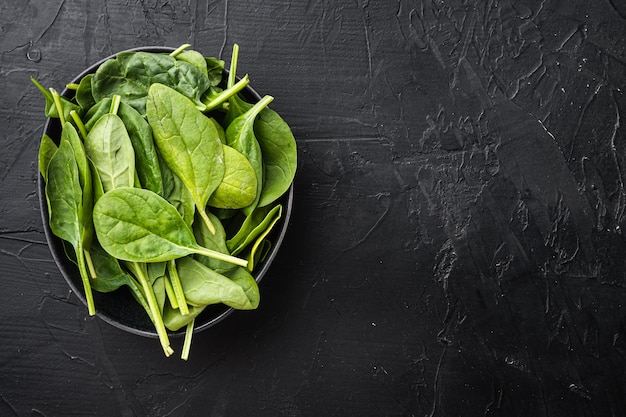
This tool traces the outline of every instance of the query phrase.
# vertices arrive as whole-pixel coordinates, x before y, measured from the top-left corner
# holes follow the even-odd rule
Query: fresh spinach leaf
[[[49,215],[49,227],[55,235],[71,244],[73,248],[85,292],[89,314],[95,316],[95,307],[85,260],[83,241],[85,234],[83,219],[83,195],[79,177],[79,169],[76,162],[72,145],[66,140],[62,140],[58,150],[51,159],[48,166],[48,181],[45,189]]]
[[[291,129],[278,113],[269,108],[265,108],[259,114],[254,124],[254,132],[261,148],[264,169],[262,189],[258,205],[265,206],[274,202],[288,190],[292,183],[295,176],[297,165],[297,153],[296,142]]]
[[[152,191],[128,187],[112,189],[97,200],[93,212],[93,218],[97,237],[103,248],[113,256],[119,259],[134,262],[159,262],[178,258],[194,253],[219,259],[246,267],[247,261],[204,248],[198,245],[191,230],[186,224],[176,209],[164,199]]]
[[[191,227],[194,220],[195,210],[195,204],[190,191],[185,186],[177,175],[171,171],[171,170],[163,160],[162,158],[159,158],[161,168],[161,172],[163,180],[163,197],[176,208],[187,225]]]
[[[189,306],[189,314],[185,315],[181,314],[179,309],[175,309],[166,303],[164,307],[163,316],[163,320],[167,328],[172,331],[176,331],[186,326],[196,318],[207,306],[201,306],[197,307],[193,306]]]
[[[78,104],[83,111],[86,111],[92,107],[96,102],[93,96],[92,91],[92,82],[93,74],[88,74],[82,78],[75,93],[75,99]]]
[[[163,194],[163,185],[158,155],[155,147],[151,128],[147,121],[132,107],[122,102],[117,113],[117,114],[122,121],[127,131],[134,150],[136,171],[140,182],[143,188],[146,188],[158,194]]]
[[[223,76],[225,62],[224,61],[214,57],[205,57],[206,64],[207,68],[207,72],[210,86],[216,86],[220,84],[222,80]]]
[[[206,248],[225,254],[229,254],[228,248],[226,244],[226,233],[222,224],[218,217],[209,211],[207,214],[211,218],[211,222],[215,225],[216,233],[211,233],[204,222],[200,221],[194,222],[193,227],[194,236],[198,244]],[[218,259],[195,255],[195,259],[219,273],[223,274],[235,267],[233,264]]]
[[[117,55],[115,59],[111,59],[102,64],[95,73],[92,83],[92,89],[94,97],[97,101],[116,95],[122,96],[122,100],[136,109],[140,114],[144,115],[146,111],[146,102],[150,86],[155,83],[166,85],[188,98],[200,109],[205,109],[200,98],[210,85],[208,77],[190,63],[178,60],[166,54],[161,54],[145,52],[122,52]]]
[[[38,167],[41,174],[44,180],[44,182],[47,181],[47,170],[50,160],[54,155],[58,149],[58,147],[54,141],[46,134],[44,134],[41,140],[38,155]]]
[[[45,116],[52,118],[60,118],[60,115],[58,111],[51,92],[42,86],[35,78],[31,77],[31,81],[43,95],[45,100]],[[61,114],[64,116],[64,120],[70,120],[70,113],[72,110],[76,111],[80,111],[80,107],[68,99],[60,95],[59,99],[62,105],[62,109]]]
[[[182,278],[181,281],[185,297],[190,304],[196,306],[208,305],[222,303],[228,306],[238,309],[251,309],[255,308],[248,297],[247,293],[243,289],[238,283],[216,272],[197,261],[192,257],[184,257],[176,261],[177,268],[179,273]]]
[[[227,209],[237,209],[246,207],[253,203],[257,194],[258,183],[255,171],[247,158],[238,151],[228,145],[223,145],[225,172],[221,182],[209,199],[207,204],[213,207]]]
[[[248,212],[254,209],[259,199],[263,182],[263,160],[260,146],[255,136],[254,129],[254,122],[258,113],[266,107],[273,99],[271,96],[265,96],[251,108],[243,114],[234,119],[228,126],[226,130],[226,138],[227,144],[243,154],[248,160],[254,170],[257,180],[257,187],[255,201],[247,207]]]
[[[227,246],[231,254],[237,254],[243,251],[249,244],[253,242],[269,228],[275,224],[276,220],[281,216],[282,210],[282,205],[277,205],[273,207],[268,206],[262,207],[257,207],[251,214],[246,217],[238,231],[232,238],[227,241]]]
[[[174,90],[161,84],[153,84],[150,88],[147,105],[147,119],[153,131],[154,139],[161,156],[172,170],[182,181],[191,193],[197,209],[211,231],[213,227],[206,215],[206,206],[210,196],[220,184],[225,172],[223,148],[217,132],[212,122],[192,105],[190,100]]]
[[[125,126],[121,119],[116,114],[108,113],[100,118],[93,126],[85,140],[85,146],[87,154],[94,164],[99,174],[105,192],[116,188],[133,186],[135,181],[135,157],[132,143]]]
[[[175,56],[175,58],[180,61],[184,61],[192,65],[197,68],[200,72],[206,76],[208,81],[208,74],[207,63],[203,55],[198,52],[194,50],[186,50]]]

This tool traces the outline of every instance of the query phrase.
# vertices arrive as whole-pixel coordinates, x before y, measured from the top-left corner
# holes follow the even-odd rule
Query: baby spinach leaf
[[[230,146],[223,145],[225,172],[221,182],[208,201],[208,205],[218,208],[233,209],[243,208],[248,206],[254,202],[257,192],[257,179],[256,174],[251,164],[245,156]]]
[[[290,128],[280,115],[270,108],[265,108],[259,114],[254,124],[254,131],[262,152],[264,174],[261,194],[258,205],[263,206],[270,204],[284,194],[289,188],[294,179],[297,166],[297,154],[296,141]]]
[[[208,78],[208,74],[207,63],[203,55],[198,52],[194,50],[186,50],[175,56],[175,58],[180,61],[184,61],[194,66],[195,67]]]
[[[271,96],[266,96],[243,114],[234,119],[228,126],[226,130],[226,138],[227,144],[243,154],[248,160],[254,170],[257,180],[257,186],[255,202],[259,200],[263,182],[263,163],[261,149],[254,132],[254,122],[258,113],[266,107],[273,99]],[[256,204],[254,203],[249,206],[252,210]]]
[[[222,80],[225,62],[224,61],[214,57],[205,57],[205,60],[207,68],[207,72],[210,86],[216,86],[220,84]]]
[[[175,309],[166,303],[164,307],[163,316],[163,320],[167,328],[172,331],[176,331],[186,326],[196,318],[207,306],[201,306],[197,307],[193,306],[189,306],[189,314],[185,315],[181,314],[179,309]]]
[[[264,248],[266,248],[265,243],[267,243],[266,237],[271,231],[282,215],[282,205],[279,204],[270,211],[264,220],[263,227],[258,236],[250,248],[249,253],[247,257],[248,261],[248,269],[252,272],[260,259],[264,256],[263,253]]]
[[[84,125],[87,131],[91,130],[93,126],[101,117],[110,112],[112,102],[112,98],[106,98],[99,101],[86,112],[83,118],[85,120]]]
[[[50,228],[55,235],[69,242],[72,246],[77,247],[81,241],[80,237],[81,233],[82,191],[80,184],[79,174],[72,147],[69,142],[63,141],[49,163],[48,170],[48,182],[46,188],[46,193],[50,218]]]
[[[125,285],[131,286],[134,281],[121,266],[116,258],[112,257],[108,252],[104,251],[99,244],[95,241],[92,246],[90,251],[93,264],[97,278],[91,281],[91,285],[94,290],[105,293],[114,291]]]
[[[194,235],[198,244],[206,248],[225,254],[229,254],[226,242],[226,233],[222,224],[217,216],[210,212],[207,213],[216,229],[215,233],[211,233],[206,226],[204,222],[199,221],[193,223],[193,229]],[[234,264],[213,258],[195,255],[195,259],[219,273],[223,274],[227,271],[233,269]]]
[[[105,192],[120,187],[134,186],[135,177],[135,157],[133,147],[125,126],[121,119],[117,115],[109,113],[103,116],[95,123],[85,139],[85,146],[88,156],[93,162],[99,174]]]
[[[50,160],[54,155],[58,149],[58,147],[52,139],[47,134],[43,134],[40,144],[38,155],[38,167],[41,174],[44,180],[47,181],[47,170]]]
[[[159,84],[153,84],[150,88],[147,105],[147,115],[148,121],[153,131],[154,139],[161,156],[172,170],[182,181],[191,193],[197,209],[211,230],[212,226],[206,215],[205,207],[209,198],[221,182],[225,171],[222,143],[212,122],[192,105],[190,100],[169,87]]]
[[[251,214],[247,216],[236,234],[226,242],[230,253],[235,255],[243,251],[249,244],[253,242],[269,228],[275,224],[276,220],[281,216],[282,210],[282,205],[277,205],[273,207],[268,206],[262,207],[257,207]]]
[[[66,122],[63,127],[61,135],[61,143],[66,142],[71,145],[76,165],[78,169],[79,183],[82,198],[81,201],[79,217],[82,227],[80,231],[83,249],[89,251],[94,233],[92,220],[93,194],[93,185],[91,171],[84,147],[83,143],[74,127],[70,122]]]
[[[158,194],[163,194],[163,185],[159,161],[155,145],[153,139],[152,131],[147,121],[132,107],[122,102],[120,106],[117,114],[124,124],[131,142],[134,150],[136,171],[140,182],[143,188],[146,188]]]
[[[190,63],[178,60],[166,54],[160,54],[144,52],[122,52],[117,55],[115,59],[111,59],[102,64],[95,73],[92,83],[93,97],[98,101],[106,97],[117,95],[122,96],[122,100],[136,109],[140,114],[144,115],[146,111],[146,101],[150,87],[154,82],[169,86],[191,100],[200,109],[204,109],[201,99],[202,95],[209,87],[208,77]]]
[[[223,127],[222,126],[215,118],[209,116],[209,120],[212,122],[216,129],[219,138],[223,145],[224,143],[225,145],[226,141],[225,132]]]
[[[221,303],[237,309],[253,309],[254,307],[250,301],[246,293],[240,285],[232,280],[214,271],[191,257],[184,257],[176,261],[178,272],[181,278],[181,282],[186,299],[189,304],[196,306],[208,305]]]
[[[42,86],[35,78],[31,77],[31,81],[43,95],[45,100],[45,116],[52,118],[60,118],[60,115],[58,111],[52,95],[50,91]],[[80,111],[80,107],[68,99],[62,96],[59,97],[62,107],[62,112],[65,120],[70,120],[70,113],[72,110],[76,111]]]
[[[158,306],[159,312],[162,315],[164,307],[166,303],[166,298],[167,300],[165,285],[166,277],[162,276],[156,278],[152,284],[152,292],[154,293],[157,306]]]
[[[159,158],[160,162],[162,178],[163,178],[163,197],[176,208],[187,225],[191,227],[194,220],[195,210],[195,204],[190,192],[185,186],[177,175],[172,172],[162,158]]]
[[[82,78],[75,93],[75,99],[76,101],[83,111],[90,109],[96,102],[93,96],[92,91],[92,86],[91,82],[94,74],[88,74]]]
[[[212,257],[243,266],[247,266],[247,261],[204,248],[198,245],[191,230],[174,207],[156,193],[143,189],[125,187],[111,190],[98,199],[94,207],[93,216],[96,234],[103,248],[113,256],[119,259],[134,262],[157,262],[170,260],[195,253]]]
[[[71,244],[73,248],[85,292],[89,314],[95,315],[95,307],[85,260],[83,242],[85,233],[83,219],[83,195],[79,177],[79,169],[76,162],[72,145],[66,140],[62,140],[58,150],[51,159],[48,166],[48,181],[45,189],[49,215],[49,227],[55,235]]]
[[[255,309],[258,307],[260,300],[260,294],[257,282],[247,269],[242,267],[236,267],[226,272],[225,275],[242,288],[248,299],[249,303],[246,303],[246,309]]]

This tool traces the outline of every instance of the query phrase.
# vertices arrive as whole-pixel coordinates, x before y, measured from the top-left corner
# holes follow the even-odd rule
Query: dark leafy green
[[[129,187],[122,187],[106,192],[96,203],[93,210],[93,217],[96,233],[103,248],[116,258],[134,262],[159,262],[178,258],[194,253],[219,259],[243,266],[247,265],[246,261],[201,247],[196,242],[193,234],[176,209],[164,199],[152,191]]]
[[[200,109],[205,109],[201,97],[210,85],[208,77],[190,63],[182,61],[168,55],[143,52],[122,52],[117,55],[115,59],[108,60],[100,66],[94,75],[92,83],[92,90],[94,98],[98,101],[118,94],[122,97],[122,101],[132,106],[141,114],[145,114],[147,97],[150,86],[155,83],[162,84],[170,87],[191,100]]]
[[[206,204],[212,194],[221,182],[225,171],[223,149],[218,133],[211,121],[193,106],[190,100],[169,87],[159,84],[153,84],[150,89],[147,107],[147,119],[153,131],[154,139],[161,156],[172,170],[182,181],[190,192],[195,203],[196,208],[211,230],[212,226],[205,212]]]

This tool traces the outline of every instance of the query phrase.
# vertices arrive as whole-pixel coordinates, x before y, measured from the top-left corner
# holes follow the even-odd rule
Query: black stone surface
[[[626,110],[626,6],[618,0],[563,0],[271,1],[5,1],[0,1],[0,283],[0,416],[9,416],[539,416],[626,416],[626,135],[622,115]],[[91,316],[65,283],[46,245],[37,197],[37,149],[45,120],[41,96],[29,81],[30,75],[57,90],[88,66],[117,51],[145,45],[179,46],[184,43],[228,61],[233,42],[240,44],[239,74],[248,73],[256,91],[276,97],[272,105],[291,125],[298,142],[299,162],[291,223],[283,248],[262,283],[259,310],[234,313],[218,325],[195,336],[189,362],[164,357],[157,340],[131,335]]]

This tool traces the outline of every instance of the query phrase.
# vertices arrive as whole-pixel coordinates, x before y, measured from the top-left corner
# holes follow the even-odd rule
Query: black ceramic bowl
[[[93,292],[97,316],[106,322],[116,327],[137,335],[156,338],[157,334],[146,312],[136,301],[127,288],[123,287],[116,291],[108,293]],[[40,174],[38,181],[39,200],[46,238],[53,257],[60,271],[71,289],[86,306],[86,301],[82,281],[76,264],[67,258],[63,241],[50,231],[44,181]],[[293,201],[293,184],[282,197],[283,211],[282,217],[272,231],[269,237],[272,243],[272,248],[263,261],[257,265],[252,275],[258,283],[267,272],[280,247],[288,227]],[[195,320],[195,332],[207,329],[224,319],[233,312],[232,308],[219,304],[207,307]],[[43,131],[58,143],[60,136],[60,124],[58,119],[47,119]],[[75,77],[70,83],[78,83],[87,74],[94,73],[101,64],[107,60],[116,57],[112,55],[94,64]],[[163,53],[171,53],[175,48],[155,46],[130,49],[126,51],[139,51]],[[254,103],[262,97],[248,85],[241,93],[248,101]],[[66,97],[72,97],[73,91],[66,89],[60,94]],[[170,336],[184,334],[184,328],[177,332],[170,332]],[[227,70],[223,76],[227,78]]]

